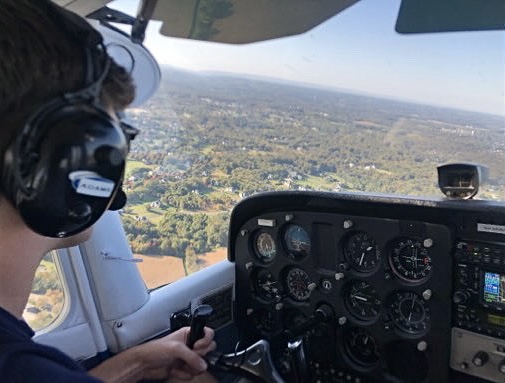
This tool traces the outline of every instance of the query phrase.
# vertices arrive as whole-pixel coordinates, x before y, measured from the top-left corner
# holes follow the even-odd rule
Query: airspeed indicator
[[[270,234],[266,232],[260,231],[255,235],[253,247],[256,258],[263,263],[271,263],[275,258],[277,254],[277,247],[274,238]]]

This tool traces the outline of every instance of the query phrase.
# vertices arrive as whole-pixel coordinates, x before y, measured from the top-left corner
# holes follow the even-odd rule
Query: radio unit
[[[457,243],[454,262],[453,321],[453,326],[486,335],[503,339],[505,335],[505,244],[466,242],[461,241]]]

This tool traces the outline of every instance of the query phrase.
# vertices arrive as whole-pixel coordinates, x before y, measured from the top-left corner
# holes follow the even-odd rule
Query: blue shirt
[[[88,375],[80,365],[68,356],[55,348],[37,343],[32,340],[34,332],[24,321],[18,319],[0,307],[0,382],[5,383],[98,383],[102,381]]]

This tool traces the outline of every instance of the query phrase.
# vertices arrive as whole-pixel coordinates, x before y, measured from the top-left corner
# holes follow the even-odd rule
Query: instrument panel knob
[[[453,298],[453,302],[456,304],[464,304],[468,299],[468,295],[465,291],[461,290],[458,290],[454,293]]]
[[[482,367],[483,366],[487,363],[489,359],[489,355],[486,352],[482,351],[478,351],[474,356],[472,360],[473,364],[478,367]]]
[[[505,359],[503,359],[498,366],[498,368],[499,372],[505,375]]]

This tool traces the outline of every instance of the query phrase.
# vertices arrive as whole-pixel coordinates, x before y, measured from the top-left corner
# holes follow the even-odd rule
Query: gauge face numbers
[[[348,262],[354,270],[361,272],[369,272],[375,269],[379,265],[381,257],[380,249],[373,237],[364,232],[358,232],[351,235],[347,240],[344,246],[344,253]]]
[[[278,282],[273,274],[269,270],[263,269],[259,269],[253,273],[253,281],[254,289],[258,297],[266,301],[271,302],[280,300],[280,295],[279,286]]]
[[[289,268],[285,276],[285,280],[286,290],[289,296],[293,299],[297,301],[304,301],[308,299],[312,291],[316,287],[315,283],[311,281],[309,275],[303,270],[299,268],[295,267],[296,268]]]
[[[294,260],[298,260],[307,256],[311,254],[311,243],[309,235],[305,229],[298,225],[294,224],[289,224],[286,228],[284,232],[284,244],[287,252],[289,256],[293,258]]]
[[[403,332],[412,335],[420,335],[425,333],[429,330],[430,322],[430,310],[421,296],[413,292],[403,291],[398,291],[393,294],[389,303],[389,312],[390,318],[396,327]]]
[[[350,313],[357,319],[362,321],[369,322],[379,317],[382,305],[382,301],[375,288],[374,288],[368,283],[364,281],[359,281],[355,280],[348,283],[345,287],[345,294],[344,298],[345,304]]]
[[[404,238],[400,238],[395,243],[391,251],[389,260],[393,271],[399,278],[409,282],[417,282],[425,280],[428,278],[432,269],[431,260],[428,249],[424,247],[420,240]]]
[[[354,327],[347,332],[344,339],[344,346],[347,354],[352,361],[363,367],[370,367],[376,364],[381,357],[378,345],[374,337],[366,330],[362,328]]]
[[[260,231],[254,237],[254,243],[253,245],[256,258],[261,262],[265,264],[271,263],[275,258],[277,254],[277,248],[276,243],[274,239],[270,234],[266,232]]]

